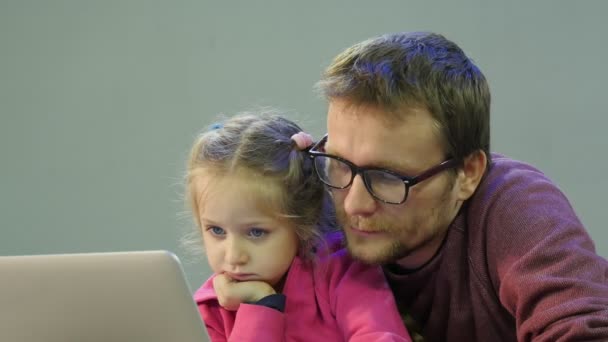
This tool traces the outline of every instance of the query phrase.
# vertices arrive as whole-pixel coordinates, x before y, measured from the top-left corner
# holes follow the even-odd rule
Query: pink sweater
[[[227,311],[219,305],[212,285],[212,276],[196,291],[194,298],[213,342],[228,341],[263,341],[267,342],[282,341],[358,341],[362,342],[377,341],[411,341],[398,313],[393,297],[380,268],[368,266],[352,261],[343,249],[329,256],[325,257],[312,267],[297,257],[293,261],[285,282],[283,293],[286,297],[285,313],[261,305],[241,304],[238,311]]]

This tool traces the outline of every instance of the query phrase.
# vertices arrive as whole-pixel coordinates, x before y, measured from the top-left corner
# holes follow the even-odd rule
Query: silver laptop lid
[[[0,341],[38,342],[101,341],[135,341],[158,342],[174,341],[193,342],[209,341],[203,324],[186,282],[182,268],[177,257],[166,251],[130,252],[20,256],[0,256]]]

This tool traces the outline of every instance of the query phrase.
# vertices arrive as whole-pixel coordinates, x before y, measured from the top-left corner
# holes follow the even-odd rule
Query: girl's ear
[[[486,170],[487,161],[487,157],[484,151],[479,150],[472,153],[468,156],[464,158],[462,167],[458,172],[458,182],[460,187],[458,197],[459,200],[464,201],[472,196],[479,184]]]

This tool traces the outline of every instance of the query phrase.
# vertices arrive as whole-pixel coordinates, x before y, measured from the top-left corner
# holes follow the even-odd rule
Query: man
[[[485,77],[456,44],[437,34],[417,32],[386,35],[359,43],[338,54],[317,85],[329,102],[327,121],[328,134],[311,149],[318,175],[330,188],[349,252],[365,263],[382,264],[403,318],[411,333],[427,341],[573,341],[608,340],[608,262],[596,254],[593,243],[566,198],[550,180],[533,167],[490,152],[490,92]]]

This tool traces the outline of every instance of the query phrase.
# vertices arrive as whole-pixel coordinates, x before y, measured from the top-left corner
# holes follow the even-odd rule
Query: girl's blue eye
[[[254,238],[260,238],[267,234],[268,233],[264,230],[259,228],[253,228],[249,230],[249,235]]]
[[[210,230],[213,235],[224,235],[225,233],[224,229],[221,228],[216,226],[212,226],[214,227],[211,227],[207,230]]]

